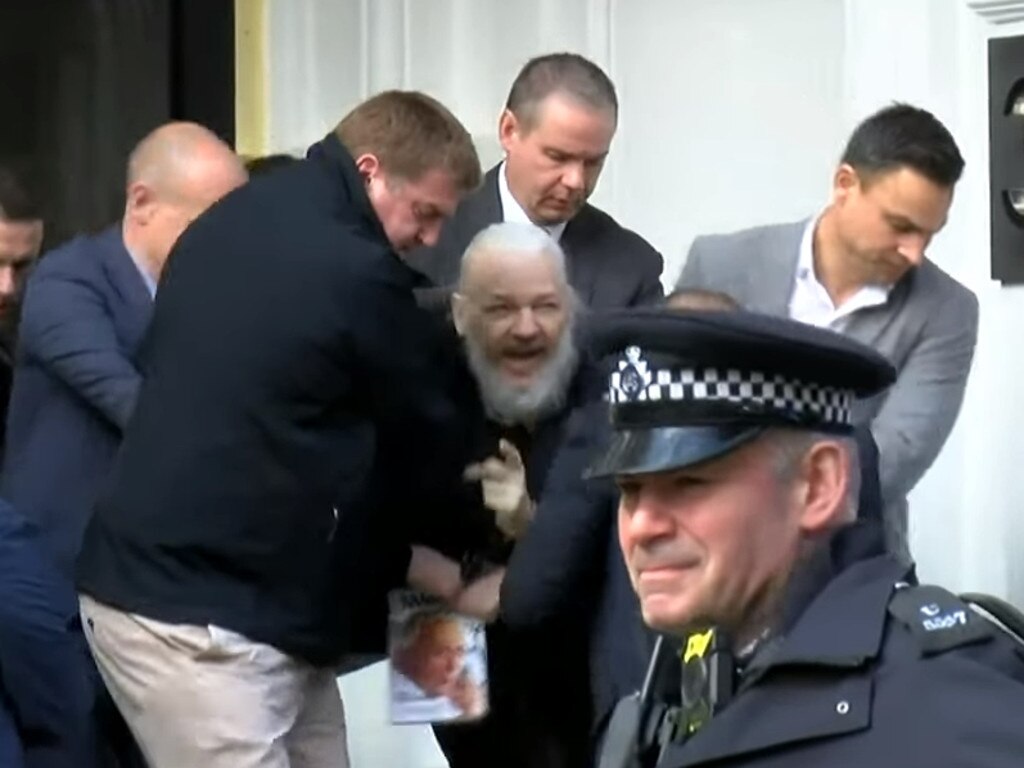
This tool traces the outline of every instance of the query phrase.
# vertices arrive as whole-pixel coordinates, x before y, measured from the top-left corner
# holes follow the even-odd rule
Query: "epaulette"
[[[970,604],[975,611],[1014,640],[1018,647],[1018,652],[1024,652],[1024,613],[1006,601],[993,595],[978,593],[962,593],[960,598]]]
[[[919,644],[923,655],[939,654],[955,648],[989,640],[994,636],[994,626],[975,612],[969,604],[954,594],[940,587],[930,585],[910,586],[899,583],[890,601],[888,612],[900,623],[905,626]]]

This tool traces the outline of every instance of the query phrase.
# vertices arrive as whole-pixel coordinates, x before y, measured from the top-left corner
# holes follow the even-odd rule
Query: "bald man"
[[[141,380],[138,355],[162,269],[179,235],[198,215],[224,195],[247,180],[243,165],[231,149],[206,128],[192,123],[172,123],[157,128],[133,149],[128,165],[124,220],[96,236],[82,236],[43,256],[28,283],[22,313],[19,352],[14,374],[5,457],[0,490],[19,512],[35,522],[61,570],[71,578],[86,521],[132,411]]]

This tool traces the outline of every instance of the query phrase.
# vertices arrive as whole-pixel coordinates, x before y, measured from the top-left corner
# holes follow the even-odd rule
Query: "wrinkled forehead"
[[[6,261],[30,259],[38,255],[43,236],[43,224],[42,220],[28,221],[9,221],[0,219],[0,258]]]
[[[480,251],[465,266],[463,285],[464,291],[476,299],[502,298],[523,302],[531,302],[546,298],[561,302],[566,298],[567,286],[564,274],[555,256],[542,250],[509,249],[496,247]]]

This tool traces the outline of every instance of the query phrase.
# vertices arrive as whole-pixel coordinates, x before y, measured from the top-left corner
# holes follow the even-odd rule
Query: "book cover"
[[[488,691],[486,642],[483,622],[454,612],[443,603],[432,596],[408,590],[394,590],[389,596],[390,722],[397,724],[420,723],[452,723],[473,721],[482,717],[488,712]]]

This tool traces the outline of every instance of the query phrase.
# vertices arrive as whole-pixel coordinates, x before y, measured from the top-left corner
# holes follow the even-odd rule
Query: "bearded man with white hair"
[[[460,344],[453,352],[467,427],[466,495],[472,498],[448,540],[460,540],[467,580],[482,575],[463,595],[461,608],[493,620],[488,629],[491,713],[478,723],[434,728],[451,768],[479,765],[554,768],[588,765],[589,693],[585,625],[535,633],[514,632],[494,618],[503,567],[530,522],[571,411],[602,396],[602,378],[595,366],[581,355],[576,338],[581,306],[568,281],[563,250],[544,230],[528,224],[499,223],[482,230],[471,242],[463,256],[457,289],[451,298],[451,317]]]

